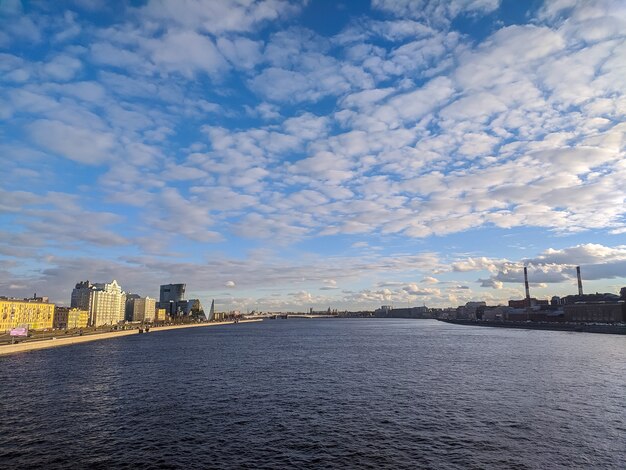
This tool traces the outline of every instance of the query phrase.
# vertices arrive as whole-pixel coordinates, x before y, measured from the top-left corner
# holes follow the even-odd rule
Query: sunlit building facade
[[[132,315],[132,321],[137,322],[151,322],[155,320],[156,300],[149,297],[142,298],[140,297],[127,302],[127,307],[130,302],[130,307]]]
[[[167,319],[166,310],[162,308],[157,308],[155,313],[155,317],[154,321],[157,322],[165,321]]]
[[[54,327],[61,329],[70,329],[85,328],[88,326],[89,314],[88,310],[75,308],[59,307],[55,307],[54,323]]]
[[[4,297],[0,297],[0,331],[5,332],[13,328],[20,326],[26,326],[30,329],[39,330],[53,328],[55,305],[41,299],[17,299]]]
[[[126,295],[115,279],[110,283],[98,283],[92,284],[88,281],[79,282],[76,286],[72,293],[71,302],[71,308],[86,309],[89,313],[89,326],[115,325],[119,322],[124,321],[125,311]]]

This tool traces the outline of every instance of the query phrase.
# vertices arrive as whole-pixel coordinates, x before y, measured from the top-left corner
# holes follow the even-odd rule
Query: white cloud
[[[140,9],[140,13],[148,18],[157,20],[166,24],[173,24],[179,27],[201,31],[213,34],[222,34],[228,32],[249,32],[263,22],[275,20],[297,13],[301,7],[301,1],[292,2],[284,0],[260,0],[248,1],[224,0],[186,0],[182,3],[177,0],[151,0]]]
[[[35,246],[39,257],[52,245],[109,246],[111,259],[117,254],[175,253],[183,259],[207,257],[221,240],[229,251],[240,237],[273,246],[315,246],[320,234],[355,249],[344,278],[335,274],[345,268],[336,260],[329,263],[335,271],[312,267],[315,262],[254,264],[244,276],[225,265],[213,288],[236,278],[238,287],[251,289],[254,270],[316,303],[406,301],[417,295],[429,302],[460,301],[471,296],[464,273],[481,272],[477,285],[496,288],[494,300],[509,294],[507,283],[519,283],[521,264],[528,262],[534,283],[555,286],[571,280],[573,263],[582,264],[591,279],[610,279],[623,273],[622,248],[591,244],[543,252],[525,260],[507,260],[480,255],[451,260],[451,268],[460,278],[449,284],[439,273],[448,273],[435,259],[425,259],[426,268],[417,274],[396,257],[383,261],[391,246],[439,246],[446,235],[480,227],[486,235],[522,232],[527,226],[545,230],[547,240],[556,235],[612,234],[616,239],[624,231],[626,104],[624,85],[626,8],[619,2],[549,2],[523,25],[492,24],[494,33],[483,39],[454,31],[454,18],[487,14],[499,6],[497,1],[373,2],[375,19],[361,16],[335,35],[323,36],[305,28],[297,15],[305,4],[282,1],[158,1],[122,12],[106,28],[89,22],[80,10],[53,18],[36,4],[25,15],[15,3],[2,6],[12,11],[0,34],[0,46],[39,40],[40,54],[1,54],[0,116],[4,121],[2,152],[9,186],[26,181],[44,192],[50,188],[92,197],[93,210],[71,206],[67,218],[57,214],[67,201],[20,216],[13,205],[32,197],[13,191],[1,205],[23,233],[6,235],[4,245]],[[90,166],[90,186],[65,187],[54,155]],[[86,229],[81,235],[56,227],[50,234],[50,243],[33,233],[46,223],[79,224],[82,215],[93,217],[102,227]],[[355,273],[370,270],[401,281],[385,281],[381,276],[354,286]],[[114,216],[137,211],[140,222],[135,229]],[[172,268],[181,274],[197,266],[183,263]],[[136,263],[136,272],[154,268],[152,262]],[[338,285],[352,291],[339,300]],[[322,289],[328,296],[305,297]],[[279,300],[294,306],[292,297]]]
[[[111,133],[94,131],[90,129],[77,127],[65,124],[59,121],[45,120],[37,120],[27,126],[34,141],[43,148],[53,153],[80,163],[91,165],[100,165],[105,163],[110,159],[116,143],[115,138]]]
[[[82,68],[82,62],[74,57],[66,55],[61,55],[54,58],[43,66],[43,72],[53,80],[66,81],[72,79]]]
[[[156,65],[165,70],[180,73],[188,78],[192,78],[196,71],[203,71],[211,75],[215,75],[227,68],[228,64],[213,42],[210,38],[192,31],[170,31],[161,38],[146,40],[145,46],[152,60]]]
[[[616,261],[626,260],[626,245],[613,247],[610,247],[599,244],[588,243],[562,249],[555,249],[549,248],[541,253],[535,258],[527,260],[534,264],[557,264],[570,265],[593,264]]]
[[[409,18],[422,19],[426,18],[430,21],[441,24],[447,24],[458,15],[488,13],[498,8],[501,0],[451,0],[443,2],[424,0],[372,0],[372,7],[385,11],[401,18]]]

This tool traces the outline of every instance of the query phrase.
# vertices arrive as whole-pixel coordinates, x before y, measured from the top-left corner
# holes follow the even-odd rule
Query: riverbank
[[[523,322],[491,321],[458,320],[450,319],[439,319],[438,321],[454,324],[468,326],[494,327],[520,329],[539,330],[562,331],[596,333],[626,335],[626,325],[604,324],[591,324],[559,323]]]
[[[140,334],[137,328],[132,330],[126,330],[98,333],[81,336],[65,337],[53,337],[49,339],[29,341],[25,341],[20,343],[0,346],[0,356],[5,355],[36,350],[65,346],[126,336]],[[169,330],[199,327],[217,326],[222,325],[233,324],[236,322],[230,321],[223,322],[197,323],[191,324],[173,325],[150,328],[148,335]],[[257,322],[262,320],[240,320],[239,323]]]

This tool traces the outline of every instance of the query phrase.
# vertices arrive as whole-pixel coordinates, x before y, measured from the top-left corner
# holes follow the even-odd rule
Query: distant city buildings
[[[56,307],[45,297],[34,296],[27,299],[0,297],[0,332],[5,332],[14,328],[38,330],[52,329],[79,329],[109,325],[116,327],[126,322],[162,323],[168,321],[181,322],[201,320],[219,321],[240,316],[237,310],[228,315],[215,311],[215,304],[213,300],[207,316],[199,299],[185,299],[186,284],[165,284],[160,286],[159,300],[130,293],[126,294],[116,280],[106,283],[92,283],[87,280],[77,283],[71,294],[70,307]],[[626,287],[621,288],[619,296],[613,293],[583,294],[581,271],[577,268],[578,280],[578,294],[561,297],[553,296],[550,301],[531,297],[527,269],[524,269],[525,299],[509,300],[507,305],[487,306],[485,301],[471,301],[458,307],[438,308],[416,307],[395,308],[388,304],[374,311],[339,312],[330,308],[317,312],[310,308],[309,315],[353,317],[426,318],[480,322],[589,323],[626,323]]]
[[[375,317],[387,318],[431,318],[430,309],[425,306],[413,307],[399,308],[395,308],[391,306],[383,306],[375,311],[374,314]],[[336,310],[334,314],[337,314]]]
[[[193,317],[206,319],[202,305],[198,299],[193,299],[185,300],[185,296],[186,284],[167,284],[160,286],[160,295],[158,304],[158,308],[165,310],[167,315],[171,317]]]
[[[97,283],[93,284],[88,281],[84,281],[77,283],[72,293],[71,300],[71,307],[89,311],[89,326],[115,325],[125,320],[126,295],[115,279],[110,283]]]

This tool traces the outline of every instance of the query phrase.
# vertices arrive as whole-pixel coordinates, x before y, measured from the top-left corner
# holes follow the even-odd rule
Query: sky
[[[373,309],[383,305],[445,307],[483,299],[492,306],[523,296],[523,265],[528,266],[532,296],[540,298],[576,293],[575,266],[581,265],[585,292],[617,292],[626,282],[626,1],[409,0],[331,1],[242,0],[38,1],[0,0],[0,295],[23,297],[36,293],[65,306],[77,281],[108,282],[115,278],[125,291],[158,298],[159,284],[187,283],[187,298],[216,299],[217,310],[307,311],[311,309]]]

